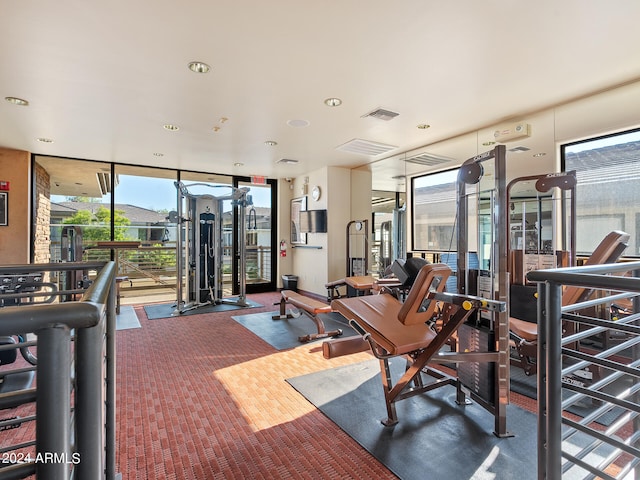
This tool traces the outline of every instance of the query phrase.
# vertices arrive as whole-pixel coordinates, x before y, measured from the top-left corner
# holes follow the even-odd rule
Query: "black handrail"
[[[0,272],[8,274],[42,271],[99,269],[97,276],[80,301],[54,304],[28,304],[0,308],[0,335],[14,335],[18,332],[35,332],[38,337],[38,361],[37,365],[35,462],[0,468],[0,479],[19,478],[35,473],[37,477],[49,480],[76,478],[104,478],[112,480],[115,476],[115,263],[81,263],[42,264],[0,267]],[[75,379],[74,408],[75,421],[71,423],[71,379]],[[71,361],[71,330],[76,332],[74,350],[75,362]],[[73,364],[76,369],[72,376],[69,366]],[[71,431],[74,424],[76,431]]]

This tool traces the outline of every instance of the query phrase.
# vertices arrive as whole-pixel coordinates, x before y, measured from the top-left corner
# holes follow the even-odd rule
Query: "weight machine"
[[[247,187],[239,188],[228,186],[197,183],[186,185],[181,182],[176,182],[178,212],[172,212],[169,219],[177,223],[177,300],[174,315],[179,315],[191,310],[208,305],[229,304],[244,307],[250,306],[246,300],[246,208],[253,204]],[[231,262],[233,267],[238,269],[239,283],[239,294],[237,298],[224,298],[223,287],[223,259],[225,246],[233,248]],[[228,234],[226,240],[223,230],[224,201],[231,201],[231,211],[237,219],[236,246],[232,247],[233,242]],[[188,190],[192,187],[202,187],[231,190],[227,195],[195,194]]]
[[[459,294],[474,295],[509,304],[509,282],[506,232],[507,228],[506,147],[500,144],[494,149],[472,158],[463,163],[458,173],[457,188],[457,217],[458,221],[457,238],[457,288]],[[477,351],[479,360],[475,362],[466,362],[458,365],[458,377],[463,387],[463,391],[494,415],[494,433],[500,437],[510,436],[506,428],[506,408],[509,401],[509,320],[507,311],[497,311],[481,310],[463,324],[458,330],[458,351]],[[471,246],[477,251],[479,270],[470,268]]]

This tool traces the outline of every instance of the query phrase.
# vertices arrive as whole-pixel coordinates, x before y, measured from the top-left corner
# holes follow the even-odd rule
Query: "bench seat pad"
[[[334,310],[339,312],[349,320],[353,319],[365,329],[376,343],[393,355],[402,355],[426,347],[435,338],[436,333],[425,324],[421,323],[410,325],[405,325],[398,320],[398,314],[402,306],[401,302],[391,295],[383,294],[333,300],[331,305]]]
[[[376,280],[374,277],[367,275],[363,276],[354,276],[346,277],[345,280],[346,284],[358,290],[366,290],[372,288]]]
[[[521,338],[528,341],[533,341],[537,340],[538,332],[538,325],[535,323],[522,320],[516,318],[510,317],[509,321],[510,323],[510,330],[512,331]]]
[[[281,293],[284,300],[289,303],[314,315],[321,313],[331,313],[331,306],[309,297],[307,297],[291,290],[283,290]]]

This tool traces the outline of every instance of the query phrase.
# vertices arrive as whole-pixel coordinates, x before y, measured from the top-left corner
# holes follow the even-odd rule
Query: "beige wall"
[[[8,226],[0,226],[0,264],[25,264],[30,262],[30,236],[29,213],[30,203],[29,186],[30,156],[28,152],[0,148],[0,180],[10,182],[10,189],[8,193]]]
[[[288,247],[286,258],[279,257],[278,266],[278,287],[282,286],[281,275],[286,274],[298,275],[298,286],[300,290],[323,296],[326,294],[325,282],[343,278],[346,274],[346,226],[353,219],[371,219],[371,174],[367,172],[355,172],[347,168],[333,167],[325,167],[288,181],[280,180],[279,201],[279,238],[286,238]],[[290,199],[307,196],[307,209],[327,209],[328,233],[307,233],[307,245],[302,247],[293,247],[289,241]],[[321,191],[320,198],[316,202],[310,194],[314,186],[318,186]]]

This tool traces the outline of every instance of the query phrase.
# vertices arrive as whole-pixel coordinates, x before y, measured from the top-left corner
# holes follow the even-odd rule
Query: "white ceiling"
[[[326,165],[354,167],[386,159],[392,168],[378,168],[373,174],[387,178],[398,173],[398,154],[471,132],[635,80],[640,79],[640,1],[566,0],[517,1],[355,0],[308,2],[289,0],[192,0],[188,2],[113,0],[105,3],[76,0],[0,0],[0,94],[29,100],[27,108],[0,101],[0,146],[46,155],[230,174],[296,177]],[[335,149],[354,138],[395,146],[385,154],[366,156]],[[361,117],[379,106],[400,114],[389,121]],[[213,69],[207,74],[193,74],[186,65],[195,60],[209,64]],[[329,97],[340,97],[344,104],[331,109],[322,102]],[[290,119],[310,122],[305,128],[288,126]],[[297,165],[276,164],[282,158],[299,160]],[[164,130],[164,123],[181,127],[175,132]],[[423,123],[432,125],[424,131],[415,127]],[[40,137],[52,139],[53,143],[38,143]],[[278,143],[267,147],[268,139]]]

